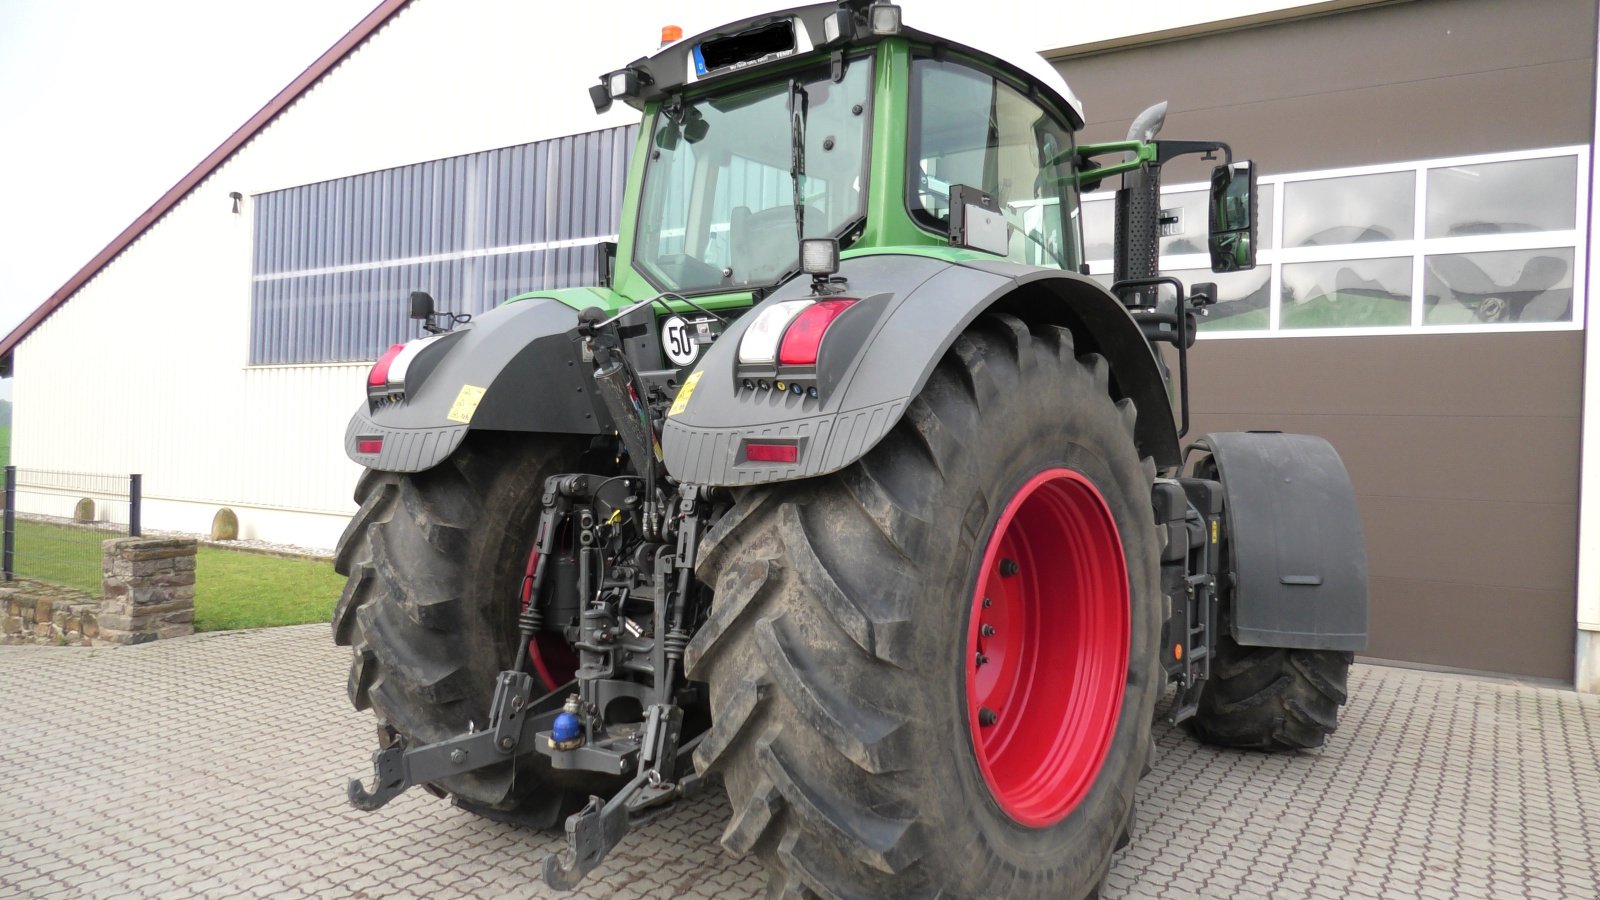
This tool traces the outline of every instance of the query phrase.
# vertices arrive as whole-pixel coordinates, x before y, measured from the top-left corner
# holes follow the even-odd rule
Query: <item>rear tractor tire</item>
[[[861,461],[834,475],[745,492],[707,535],[697,574],[715,589],[712,612],[687,652],[688,674],[710,684],[714,725],[694,757],[702,773],[721,775],[733,805],[722,843],[735,853],[754,853],[768,870],[770,896],[1080,898],[1095,892],[1129,829],[1136,785],[1146,763],[1154,703],[1159,693],[1157,539],[1148,499],[1155,467],[1135,449],[1133,404],[1110,397],[1108,365],[1098,355],[1076,357],[1070,332],[989,314],[960,336],[894,430]]]
[[[399,734],[416,744],[438,741],[486,724],[496,674],[514,662],[518,594],[538,521],[540,492],[546,477],[574,469],[585,444],[563,435],[514,437],[473,434],[451,457],[430,470],[414,473],[365,472],[354,495],[361,506],[339,541],[334,567],[349,579],[331,618],[335,643],[354,649],[347,690],[356,710],[371,708],[377,716],[380,744],[387,746]],[[589,776],[554,772],[542,754],[526,754],[509,764],[478,770],[428,786],[435,794],[451,793],[457,805],[493,819],[554,829],[594,791],[605,790]]]

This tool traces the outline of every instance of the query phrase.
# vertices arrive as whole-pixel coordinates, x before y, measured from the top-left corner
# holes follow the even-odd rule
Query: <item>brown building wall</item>
[[[1267,428],[1323,435],[1342,453],[1354,479],[1365,526],[1372,575],[1370,656],[1571,680],[1573,671],[1578,478],[1583,334],[1579,332],[1240,339],[1202,342],[1193,354],[1193,432]],[[1269,26],[1063,60],[1057,64],[1087,106],[1085,141],[1121,140],[1132,117],[1157,99],[1171,101],[1164,137],[1226,140],[1268,174],[1587,143],[1592,133],[1596,4],[1591,0],[1415,0]],[[1203,168],[1168,170],[1168,184],[1201,179]]]
[[[1576,528],[1582,334],[1566,333],[1310,338],[1201,342],[1192,355],[1193,435],[1222,430],[1276,429],[1324,436],[1338,449],[1352,475],[1365,527],[1372,586],[1370,656],[1571,680],[1575,623]]]
[[[1062,60],[1055,64],[1085,104],[1087,123],[1080,139],[1087,142],[1122,140],[1134,116],[1158,100],[1170,103],[1163,136],[1176,139],[1223,139],[1268,174],[1586,143],[1592,134],[1596,4],[1591,0],[1413,0],[1256,28]],[[1209,163],[1171,169],[1167,183],[1201,179]]]

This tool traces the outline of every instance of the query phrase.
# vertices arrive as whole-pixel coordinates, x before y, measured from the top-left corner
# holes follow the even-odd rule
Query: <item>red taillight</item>
[[[798,455],[798,446],[793,444],[755,443],[746,443],[745,452],[746,460],[752,462],[796,463]]]
[[[379,358],[369,373],[368,382],[369,386],[383,386],[387,384],[389,371],[394,359],[403,351],[405,344],[394,344]]]
[[[857,301],[850,299],[831,299],[818,301],[798,314],[785,332],[779,352],[779,364],[787,366],[808,366],[816,364],[820,345],[829,327],[843,312]]]
[[[377,438],[358,438],[357,452],[364,454],[377,454],[381,453],[383,445],[383,438],[379,437]]]

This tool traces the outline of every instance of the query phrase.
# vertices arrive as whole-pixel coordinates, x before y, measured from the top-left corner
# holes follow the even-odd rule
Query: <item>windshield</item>
[[[796,225],[796,194],[792,177],[791,81],[784,79],[734,93],[685,101],[680,112],[665,105],[656,118],[646,169],[634,259],[641,271],[661,290],[688,293],[740,289],[769,284],[798,269],[799,241]],[[834,83],[826,71],[797,77],[804,94],[804,172],[800,184],[806,237],[836,236],[865,214],[865,185],[871,63],[865,57],[847,66],[842,81]]]

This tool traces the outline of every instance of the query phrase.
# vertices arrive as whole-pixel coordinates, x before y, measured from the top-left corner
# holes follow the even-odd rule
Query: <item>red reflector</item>
[[[395,359],[404,349],[404,344],[394,344],[380,357],[370,371],[368,381],[369,386],[382,386],[387,383],[390,367]]]
[[[745,449],[746,461],[759,462],[792,463],[797,462],[798,452],[798,445],[788,444],[747,443]]]
[[[381,453],[383,445],[383,438],[359,438],[357,449],[359,453],[366,454],[376,454]]]
[[[850,299],[831,299],[817,302],[803,310],[788,327],[784,335],[779,352],[779,364],[784,365],[816,365],[820,345],[826,332],[836,318],[857,301]]]

